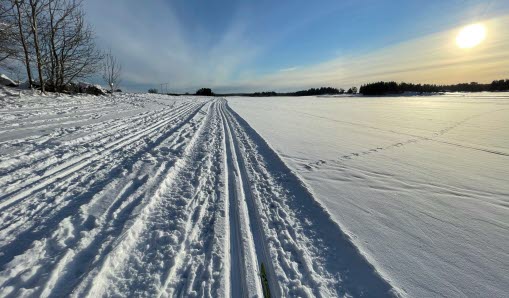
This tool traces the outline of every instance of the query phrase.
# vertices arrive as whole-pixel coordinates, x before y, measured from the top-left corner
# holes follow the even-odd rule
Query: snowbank
[[[4,74],[0,74],[0,85],[11,87],[16,87],[19,85]]]
[[[509,96],[505,93],[484,93],[480,94],[448,94],[443,96],[362,98],[351,100],[347,98],[228,98],[232,107],[277,150],[287,164],[300,175],[341,226],[370,260],[392,283],[411,297],[505,297],[509,291],[509,257],[506,250],[509,245],[509,185],[509,110],[505,108],[509,103]]]

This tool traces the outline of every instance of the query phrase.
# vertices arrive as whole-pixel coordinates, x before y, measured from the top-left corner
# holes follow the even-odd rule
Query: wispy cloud
[[[456,28],[442,32],[410,40],[365,54],[357,55],[339,56],[335,59],[314,65],[286,71],[282,70],[268,75],[253,77],[248,80],[234,82],[230,85],[243,89],[258,90],[286,90],[325,85],[346,87],[379,80],[391,80],[400,81],[452,83],[471,81],[478,81],[482,82],[493,79],[509,77],[509,15],[481,22],[488,28],[488,38],[478,47],[467,50],[458,48],[455,43],[455,36],[460,28]]]
[[[126,0],[109,0],[107,6],[115,9],[107,9],[102,0],[87,0],[86,4],[91,12],[89,16],[96,29],[100,43],[105,48],[111,48],[123,64],[123,81],[126,89],[143,90],[168,81],[171,91],[192,91],[199,87],[211,87],[220,92],[235,91],[289,90],[326,85],[340,87],[346,87],[376,80],[387,80],[425,82],[456,82],[473,80],[484,81],[494,78],[505,77],[509,68],[509,16],[484,21],[488,29],[488,37],[482,45],[468,51],[458,49],[453,42],[458,28],[434,34],[419,37],[387,47],[360,54],[344,54],[355,52],[337,48],[337,56],[317,64],[305,59],[278,59],[282,54],[275,49],[281,50],[281,43],[298,40],[301,36],[291,35],[300,32],[317,20],[323,20],[328,10],[325,6],[315,12],[304,14],[304,17],[280,22],[279,14],[287,11],[281,8],[280,12],[253,13],[253,4],[238,2],[229,12],[223,27],[212,29],[203,26],[211,24],[183,17],[171,1],[159,0],[146,1]],[[282,49],[308,53],[299,43]],[[264,25],[266,14],[271,15],[270,25]],[[275,52],[280,55],[271,60]],[[264,9],[262,4],[257,10]]]
[[[298,67],[294,66],[295,67],[283,68],[285,69],[280,69],[279,72],[289,72],[294,71],[298,69]]]
[[[234,17],[229,27],[221,35],[220,40],[215,40],[211,43],[207,42],[207,31],[200,34],[188,34],[182,24],[173,8],[162,0],[153,1],[149,4],[129,1],[129,6],[118,0],[111,0],[118,3],[109,4],[116,9],[95,16],[94,22],[101,44],[106,48],[112,48],[113,52],[120,58],[123,64],[124,75],[124,82],[133,86],[153,86],[168,81],[173,90],[187,90],[197,87],[209,85],[213,86],[232,80],[232,75],[238,70],[240,65],[246,64],[254,58],[261,49],[261,46],[254,45],[248,38],[246,25],[241,16]],[[146,8],[147,4],[153,6],[152,10]],[[100,2],[96,2],[92,5],[102,6]],[[97,7],[93,11],[101,11]],[[153,14],[148,16],[143,14]]]

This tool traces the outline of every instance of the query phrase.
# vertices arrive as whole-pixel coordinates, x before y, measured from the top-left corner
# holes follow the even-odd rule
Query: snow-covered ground
[[[251,98],[228,98],[230,106],[256,130],[311,189],[313,194],[367,258],[388,281],[402,293],[411,297],[507,297],[509,290],[509,93],[482,93],[478,94],[448,94],[443,96],[363,98],[359,97]]]
[[[258,134],[221,98],[191,97],[174,97],[158,95],[124,94],[113,97],[77,96],[36,96],[25,91],[21,95],[13,89],[2,89],[0,93],[0,297],[117,296],[163,296],[262,297],[267,286],[273,297],[394,296],[398,292],[360,251],[313,195],[311,191]],[[260,281],[262,263],[265,270],[266,284]],[[344,212],[350,212],[348,200]]]

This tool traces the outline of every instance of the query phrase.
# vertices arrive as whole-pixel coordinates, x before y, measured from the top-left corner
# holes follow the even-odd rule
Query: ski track
[[[244,120],[229,107],[225,99],[126,94],[115,97],[84,97],[44,98],[29,96],[18,104],[12,98],[0,107],[0,278],[0,297],[95,297],[126,296],[149,297],[264,297],[259,268],[264,265],[272,297],[292,297],[395,296],[399,295],[359,251],[313,196],[311,192],[270,147]]]

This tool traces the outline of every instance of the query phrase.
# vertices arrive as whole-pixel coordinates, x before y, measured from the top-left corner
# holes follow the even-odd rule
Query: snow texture
[[[269,290],[274,297],[389,297],[401,294],[375,267],[316,199],[310,189],[250,125],[221,98],[207,97],[172,97],[164,95],[126,94],[111,96],[41,96],[31,91],[18,91],[3,89],[0,98],[0,297],[182,297],[262,297],[261,264],[266,268]]]
[[[313,192],[313,197],[319,201],[381,275],[403,296],[416,297],[507,297],[509,287],[509,93],[489,93],[463,94],[459,93],[440,96],[377,97],[228,98],[229,105],[259,133]]]
[[[0,74],[0,85],[4,86],[8,86],[13,87],[17,86],[18,84],[11,79],[5,75],[4,74]]]

